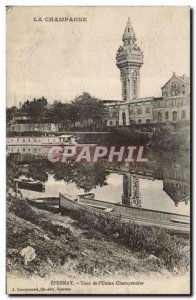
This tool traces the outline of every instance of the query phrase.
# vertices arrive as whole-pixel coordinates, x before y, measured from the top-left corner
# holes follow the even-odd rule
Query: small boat
[[[159,211],[135,207],[103,201],[81,195],[75,195],[59,194],[59,205],[60,211],[66,210],[67,211],[77,211],[84,210],[88,212],[94,213],[109,214],[115,217],[120,217],[122,221],[127,222],[133,222],[141,225],[148,226],[152,227],[153,226],[165,228],[172,231],[176,232],[189,233],[190,229],[190,218],[189,216]],[[177,218],[179,222],[174,222]]]
[[[60,135],[62,136],[58,136],[59,142],[61,145],[77,145],[78,143],[76,141],[74,136],[72,135]]]
[[[27,199],[27,202],[30,204],[39,208],[47,208],[51,207],[60,209],[59,208],[59,197],[42,197],[44,198],[40,197],[42,198],[35,198]]]
[[[88,193],[84,194],[78,195],[79,197],[84,198],[94,199],[95,198],[95,194],[93,193]]]
[[[190,222],[186,220],[182,220],[177,218],[170,218],[171,221],[177,223],[189,224]]]
[[[21,189],[30,190],[40,192],[44,192],[45,190],[45,186],[42,182],[38,181],[31,180],[27,179],[15,179],[16,187],[16,188]]]

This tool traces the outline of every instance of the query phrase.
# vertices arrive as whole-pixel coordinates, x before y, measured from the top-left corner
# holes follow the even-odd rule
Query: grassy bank
[[[67,276],[74,274],[80,275],[103,276],[113,275],[130,276],[136,277],[141,275],[154,276],[153,274],[160,275],[165,274],[166,270],[155,261],[143,258],[132,252],[122,245],[110,241],[101,237],[100,243],[100,236],[93,238],[90,237],[91,231],[82,230],[78,226],[74,219],[30,206],[24,201],[9,196],[7,206],[7,272],[16,274],[16,276],[33,277],[44,277],[54,273],[60,273],[61,279],[64,274]],[[19,252],[27,246],[33,247],[36,254],[36,258],[25,265],[24,259]],[[89,237],[86,236],[89,231]]]
[[[11,197],[7,204],[7,240],[6,244],[7,254],[7,265],[8,271],[17,271],[23,275],[28,276],[34,274],[43,277],[50,271],[63,265],[67,261],[76,257],[77,256],[78,246],[77,240],[74,236],[69,228],[60,224],[55,224],[49,221],[47,217],[43,212],[30,207],[24,200],[18,200],[17,198]],[[20,251],[27,246],[30,246],[34,248],[37,256],[35,260],[31,261],[28,265],[24,265],[24,258],[20,255]]]
[[[165,267],[170,271],[172,271],[176,268],[181,271],[186,271],[189,267],[189,250],[188,239],[182,236],[177,236],[169,234],[167,230],[154,227],[147,227],[133,223],[124,222],[119,218],[108,215],[89,212],[82,210],[79,212],[66,212],[78,221],[80,228],[87,230],[87,236],[91,238],[98,238],[105,237],[108,239],[124,245],[134,252],[139,252],[144,257],[150,255],[156,256]]]
[[[172,237],[165,232],[154,229],[145,228],[132,224],[123,224],[120,219],[112,218],[95,214],[87,214],[83,211],[77,214],[69,216],[57,214],[30,206],[26,201],[9,196],[7,200],[7,266],[8,272],[13,272],[22,276],[29,277],[33,276],[44,277],[54,272],[61,274],[86,274],[94,276],[113,276],[116,274],[124,276],[138,276],[143,275],[150,276],[154,276],[158,274],[167,274],[167,270],[173,271],[173,267],[177,266],[179,271],[184,270],[188,267],[188,257],[184,250],[188,243],[188,241],[182,238]],[[20,253],[27,246],[33,247],[36,254],[36,258],[25,265],[24,260]]]

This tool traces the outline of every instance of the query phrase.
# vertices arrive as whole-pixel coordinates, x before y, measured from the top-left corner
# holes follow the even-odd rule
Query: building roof
[[[117,103],[121,101],[122,100],[101,100],[102,103],[107,104],[108,103],[109,104],[113,103]]]
[[[128,40],[132,40],[136,41],[136,37],[134,32],[133,27],[130,21],[130,17],[129,17],[127,22],[126,27],[124,31],[123,37],[122,39],[123,41]]]
[[[189,82],[189,78],[184,75],[182,76],[177,76],[175,72],[173,72],[173,74],[171,78],[164,84],[165,85],[160,88],[163,89],[171,80],[175,78],[178,79],[186,84],[190,83]]]
[[[137,104],[142,102],[142,103],[146,102],[153,101],[154,98],[152,97],[147,97],[143,98],[139,98],[131,101],[125,101],[127,102],[122,101],[121,100],[120,105],[128,105],[126,104],[132,105]]]

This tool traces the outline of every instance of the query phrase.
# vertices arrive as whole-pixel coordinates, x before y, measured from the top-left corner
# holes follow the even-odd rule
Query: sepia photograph
[[[39,294],[70,295],[191,295],[191,232],[190,159],[191,93],[190,55],[191,9],[187,6],[74,6],[6,6],[6,293],[12,295],[29,295]]]

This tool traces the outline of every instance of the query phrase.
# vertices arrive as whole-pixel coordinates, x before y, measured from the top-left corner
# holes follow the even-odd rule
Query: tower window
[[[161,112],[158,112],[158,121],[161,122],[162,122],[162,116]]]

